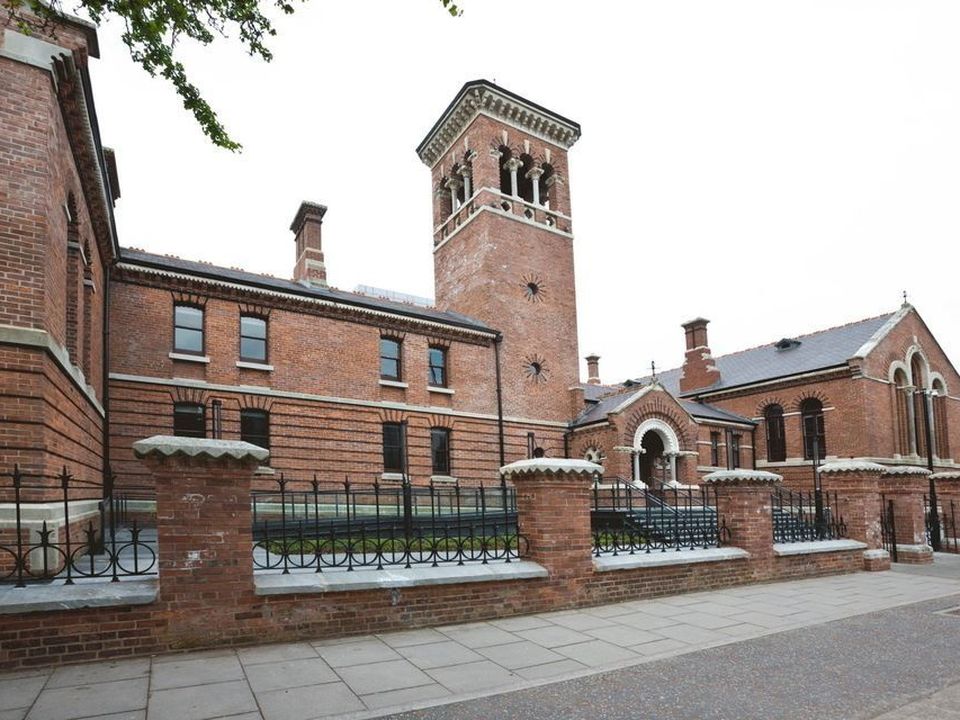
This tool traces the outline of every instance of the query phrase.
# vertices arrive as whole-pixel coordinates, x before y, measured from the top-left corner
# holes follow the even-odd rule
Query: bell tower
[[[580,136],[580,125],[487,81],[479,80],[466,83],[416,150],[420,158],[431,169],[433,193],[433,234],[436,302],[440,309],[463,313],[483,321],[503,334],[500,359],[505,415],[551,421],[570,420],[569,388],[580,381],[571,217],[566,153]]]

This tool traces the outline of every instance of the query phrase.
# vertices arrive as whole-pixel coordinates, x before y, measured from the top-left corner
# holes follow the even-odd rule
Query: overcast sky
[[[301,199],[327,204],[323,246],[331,285],[350,290],[360,283],[432,297],[431,178],[413,150],[464,82],[482,76],[582,124],[583,136],[570,155],[581,354],[599,352],[603,379],[611,382],[682,363],[682,321],[707,316],[715,355],[895,310],[904,289],[956,364],[960,364],[960,291],[957,286],[960,178],[960,4],[954,0],[750,2],[591,2],[564,0],[463,0],[464,16],[451,19],[434,0],[313,0],[277,23],[273,63],[252,60],[231,40],[206,49],[182,47],[188,70],[245,151],[235,155],[212,146],[165,82],[151,79],[130,61],[113,25],[100,29],[102,56],[92,70],[103,141],[117,150],[122,197],[116,208],[121,244],[286,277],[291,276],[295,249],[289,225]]]

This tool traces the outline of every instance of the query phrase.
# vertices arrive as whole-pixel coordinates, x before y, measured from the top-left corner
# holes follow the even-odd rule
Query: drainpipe
[[[112,474],[110,464],[110,416],[109,405],[110,401],[109,382],[110,355],[109,351],[110,335],[110,314],[109,310],[110,300],[111,274],[117,259],[113,259],[104,266],[102,320],[102,388],[101,395],[104,414],[102,426],[103,432],[102,438],[103,448],[103,488],[112,487]]]
[[[494,340],[495,369],[496,381],[496,391],[498,426],[498,432],[499,452],[500,468],[506,464],[505,457],[504,423],[500,358],[500,344],[502,341],[502,334],[498,333]]]
[[[751,431],[751,438],[752,460],[753,469],[757,470],[756,440],[756,426],[754,426]]]

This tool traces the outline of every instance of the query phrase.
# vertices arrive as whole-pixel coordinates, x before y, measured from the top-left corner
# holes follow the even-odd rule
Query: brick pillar
[[[929,488],[928,477],[930,473],[928,469],[912,466],[887,466],[880,480],[880,491],[886,500],[893,500],[898,562],[921,564],[933,562],[933,552],[926,539],[924,504],[923,499]]]
[[[712,472],[703,478],[703,483],[716,489],[718,518],[722,520],[729,534],[724,543],[750,552],[751,560],[770,560],[774,557],[772,508],[771,493],[782,483],[782,476],[770,472],[741,469]]]
[[[512,463],[501,468],[502,475],[516,486],[519,533],[529,542],[527,558],[547,568],[552,584],[560,596],[557,601],[561,605],[572,605],[581,592],[585,582],[592,574],[591,486],[594,479],[603,472],[603,467],[584,460],[536,458]]]
[[[868,549],[864,553],[864,569],[870,571],[881,571],[890,569],[890,555],[882,546],[881,513],[883,513],[880,490],[880,480],[885,470],[885,466],[862,460],[843,460],[825,464],[820,467],[822,486],[825,493],[836,494],[838,506],[830,509],[845,523],[847,538],[865,543]]]
[[[162,436],[155,436],[135,443],[132,448],[152,472],[156,489],[160,601],[167,604],[167,631],[171,648],[182,648],[212,645],[237,632],[254,598],[250,496],[251,479],[257,467],[269,457],[268,451],[245,442]]]
[[[944,537],[943,550],[947,552],[960,552],[960,530],[958,526],[960,522],[960,471],[947,471],[937,473],[931,476],[935,481],[941,516],[941,525]]]

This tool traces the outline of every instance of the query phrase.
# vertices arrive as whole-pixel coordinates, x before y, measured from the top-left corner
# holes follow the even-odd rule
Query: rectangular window
[[[428,353],[429,375],[429,385],[436,387],[447,387],[447,352],[446,348],[440,347],[430,347]]]
[[[204,309],[192,305],[176,304],[174,310],[174,352],[202,355],[204,351]]]
[[[267,321],[263,317],[248,315],[242,315],[240,319],[240,361],[267,363]]]
[[[241,409],[241,439],[245,441],[263,448],[269,450],[270,446],[269,417],[269,413],[265,411],[256,409]]]
[[[174,403],[174,436],[186,437],[205,438],[205,406],[193,403]]]
[[[710,432],[710,443],[711,447],[710,464],[713,467],[719,467],[719,456],[720,434],[719,432]]]
[[[386,380],[400,381],[402,376],[401,349],[401,342],[397,339],[382,337],[380,340],[380,378]]]
[[[447,476],[451,475],[450,456],[450,439],[451,431],[446,428],[431,428],[431,442],[432,470],[434,475]]]
[[[731,436],[731,460],[732,468],[736,469],[741,467],[741,437],[738,433]]]
[[[383,423],[383,446],[384,472],[405,474],[406,470],[405,459],[405,426],[401,423]]]

